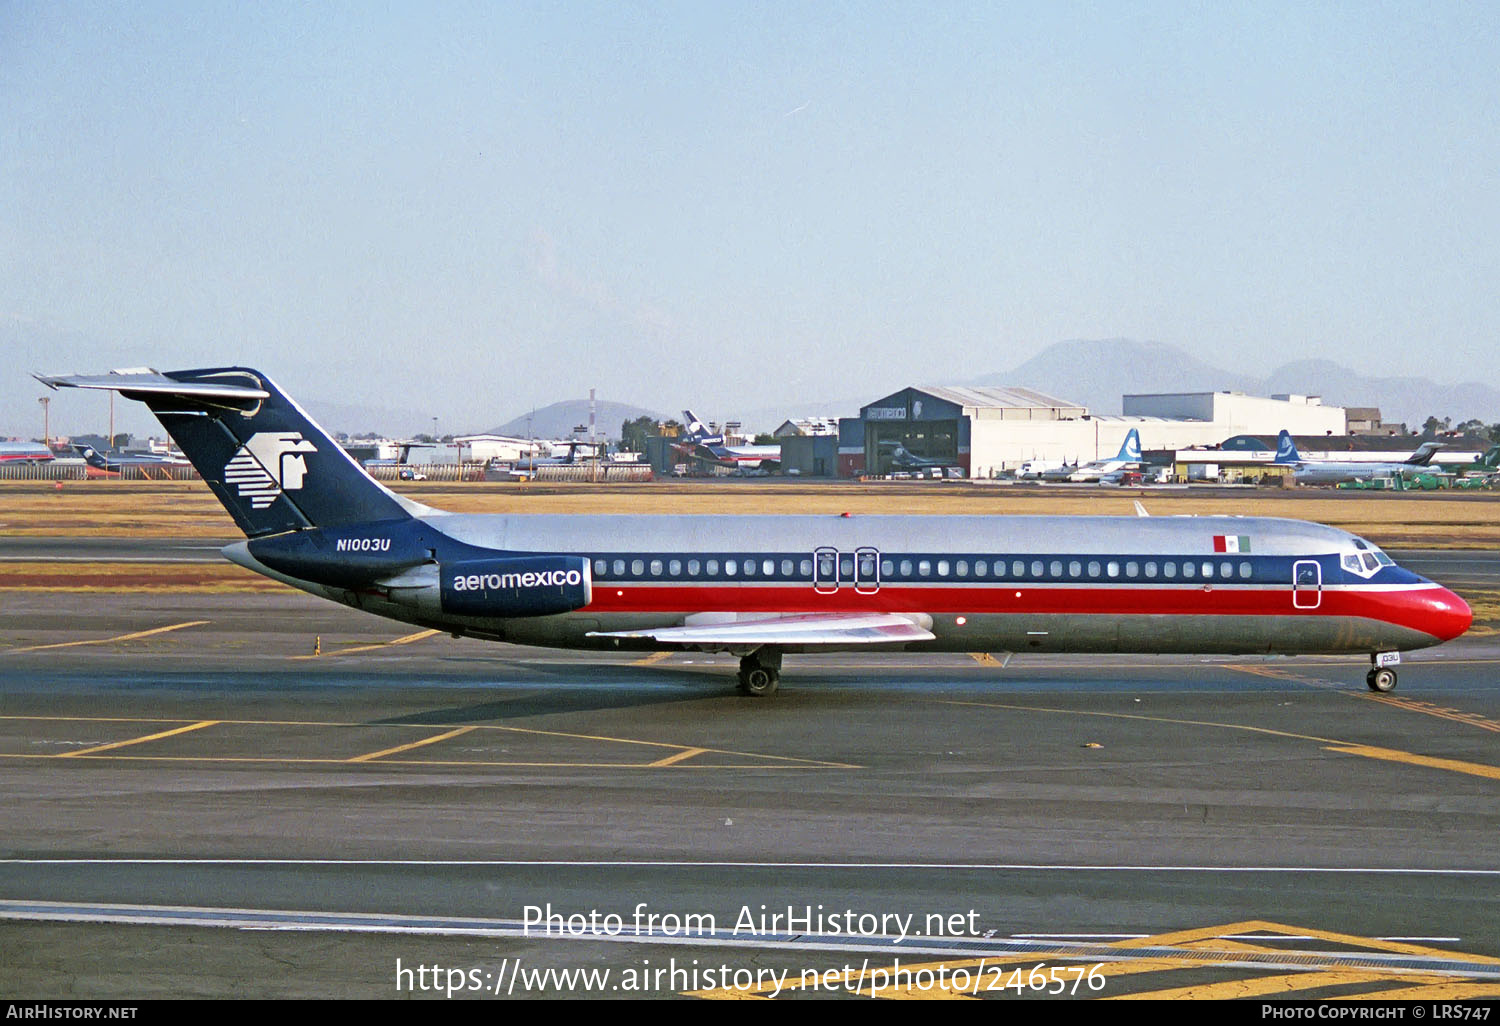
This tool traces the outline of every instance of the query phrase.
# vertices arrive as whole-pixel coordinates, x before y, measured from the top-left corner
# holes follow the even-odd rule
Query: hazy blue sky
[[[242,363],[265,370],[296,395],[442,414],[445,429],[490,426],[530,406],[599,389],[601,396],[673,411],[688,403],[721,417],[783,401],[874,396],[909,383],[955,381],[1011,367],[1059,339],[1123,336],[1169,342],[1239,370],[1321,355],[1382,372],[1494,381],[1500,371],[1500,7],[1485,3],[725,4],[20,3],[0,0],[0,338],[13,353],[0,380],[0,432],[38,432],[37,387],[23,372]],[[53,403],[63,419],[100,402],[72,394]]]

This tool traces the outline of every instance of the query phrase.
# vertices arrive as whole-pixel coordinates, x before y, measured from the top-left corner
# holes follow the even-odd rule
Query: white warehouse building
[[[1226,391],[1124,396],[1124,415],[1094,416],[1081,405],[1023,388],[914,387],[901,390],[862,408],[860,417],[840,421],[839,463],[841,476],[889,473],[892,453],[899,448],[918,457],[959,465],[972,477],[987,478],[1031,460],[1092,461],[1115,456],[1131,428],[1138,430],[1143,449],[1175,449],[1215,445],[1236,434],[1257,434],[1273,440],[1282,428],[1300,435],[1344,434],[1345,409],[1322,404],[1320,397],[1289,395],[1267,398]]]

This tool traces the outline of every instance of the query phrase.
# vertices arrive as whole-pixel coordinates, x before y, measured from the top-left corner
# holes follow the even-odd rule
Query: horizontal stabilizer
[[[934,635],[907,616],[889,613],[809,613],[762,617],[757,619],[615,632],[592,632],[587,636],[653,640],[661,643],[712,648],[769,645],[827,646],[907,643],[934,639]]]
[[[139,393],[143,395],[183,396],[237,400],[262,400],[269,397],[269,391],[251,385],[209,381],[178,381],[152,369],[96,375],[76,375],[50,376],[32,374],[38,381],[52,389],[68,387]]]

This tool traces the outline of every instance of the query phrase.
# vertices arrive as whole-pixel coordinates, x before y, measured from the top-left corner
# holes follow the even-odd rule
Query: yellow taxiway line
[[[221,721],[211,720],[196,723],[136,738],[101,745],[57,755],[56,758],[71,758],[89,756],[102,752],[182,734],[215,725]]]
[[[351,758],[345,761],[353,763],[369,762],[387,756],[411,750],[459,736],[474,730],[476,726],[465,726],[414,742],[385,749]]]
[[[86,640],[30,646],[8,649],[8,653],[19,653],[91,645],[106,644],[116,642],[130,641],[177,630],[205,625],[212,621],[190,621],[107,638]]]
[[[385,642],[348,648],[322,655],[311,655],[291,656],[292,659],[302,660],[340,656],[354,653],[378,650],[390,647],[409,644],[432,637],[443,632],[435,629],[428,629]]]
[[[1500,779],[1500,767],[1457,760],[1437,758],[1282,730],[1239,724],[1087,710],[1076,710],[997,703],[962,701],[950,701],[946,704],[1019,711],[1155,722],[1179,725],[1212,727],[1314,742],[1322,745],[1329,751],[1409,764],[1492,779]]]

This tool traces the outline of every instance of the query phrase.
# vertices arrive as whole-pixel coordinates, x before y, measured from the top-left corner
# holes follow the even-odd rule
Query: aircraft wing
[[[765,645],[830,646],[909,643],[934,639],[934,635],[911,617],[890,613],[804,613],[766,616],[754,619],[613,632],[590,632],[588,636],[654,640],[663,643],[710,649],[753,647]]]

